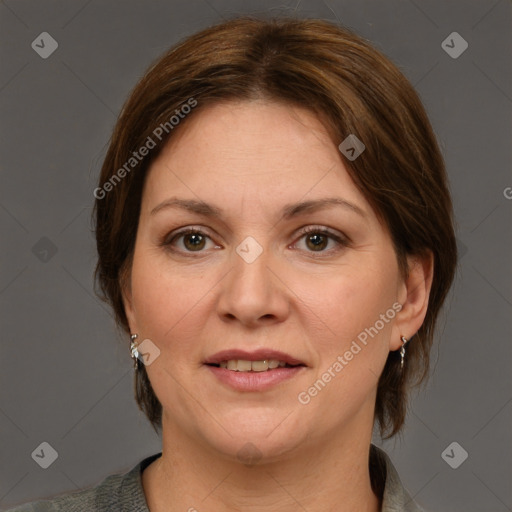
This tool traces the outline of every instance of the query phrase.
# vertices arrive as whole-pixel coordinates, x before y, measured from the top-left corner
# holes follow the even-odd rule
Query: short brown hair
[[[407,347],[407,363],[401,372],[398,352],[390,352],[378,385],[375,412],[382,436],[391,437],[400,430],[405,420],[408,388],[423,381],[428,373],[430,352],[437,316],[453,280],[457,258],[452,206],[443,159],[425,111],[416,92],[397,67],[365,40],[348,30],[325,21],[308,19],[267,19],[244,17],[227,21],[196,33],[171,49],[152,66],[136,86],[123,108],[115,127],[101,172],[94,210],[95,217],[98,258],[95,276],[100,286],[102,298],[112,305],[118,323],[126,333],[129,329],[122,299],[123,276],[129,273],[136,237],[144,181],[148,168],[173,133],[168,119],[193,97],[199,106],[180,123],[179,129],[203,107],[222,101],[264,99],[283,102],[309,109],[321,118],[337,147],[350,134],[355,134],[366,146],[365,152],[354,161],[349,161],[341,154],[351,178],[389,230],[402,274],[407,275],[406,255],[434,254],[434,273],[427,313],[423,324]],[[143,364],[136,376],[136,400],[155,429],[161,428],[162,407],[154,393]],[[134,151],[143,146],[158,126],[167,126],[166,132],[154,149],[130,170],[126,166]]]

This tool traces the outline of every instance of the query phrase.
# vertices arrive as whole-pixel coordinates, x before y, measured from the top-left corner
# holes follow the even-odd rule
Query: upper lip
[[[231,349],[220,351],[209,357],[204,362],[204,364],[218,364],[224,361],[235,360],[260,361],[265,360],[275,360],[282,361],[290,365],[300,365],[307,366],[304,362],[293,357],[286,353],[274,350],[262,348],[251,352],[245,350],[235,349]]]

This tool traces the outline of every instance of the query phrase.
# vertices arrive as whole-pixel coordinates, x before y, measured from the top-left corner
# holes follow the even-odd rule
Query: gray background
[[[460,269],[433,354],[433,376],[427,388],[413,398],[404,436],[380,444],[388,451],[415,500],[429,510],[444,512],[500,512],[512,510],[512,381],[511,199],[511,126],[511,10],[511,0],[404,1],[291,1],[285,2],[217,0],[161,1],[22,1],[0,1],[1,53],[0,100],[1,185],[0,190],[0,310],[1,314],[0,391],[0,503],[1,507],[98,483],[106,475],[131,468],[142,458],[160,450],[160,441],[135,405],[128,342],[116,333],[111,312],[93,295],[92,284],[95,250],[90,219],[95,183],[110,133],[124,99],[151,61],[179,39],[208,25],[237,14],[261,11],[337,20],[366,37],[398,64],[423,98],[445,156],[453,192],[461,253]],[[48,442],[58,453],[58,459],[45,471],[30,456],[42,442]],[[453,470],[440,455],[455,440],[469,453],[468,460]],[[30,45],[45,30],[60,46],[48,59],[42,59]],[[467,50],[455,60],[440,45],[455,30],[470,44]]]

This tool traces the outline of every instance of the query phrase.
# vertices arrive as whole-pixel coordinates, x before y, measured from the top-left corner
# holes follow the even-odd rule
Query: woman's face
[[[129,288],[125,292],[125,304],[132,332],[139,334],[139,342],[148,339],[141,351],[150,353],[147,369],[154,390],[163,407],[165,431],[185,436],[227,458],[252,456],[269,460],[332,442],[354,442],[350,435],[371,434],[377,383],[390,350],[400,348],[400,336],[414,333],[400,309],[407,297],[406,285],[401,278],[390,236],[350,178],[338,151],[320,122],[311,112],[268,101],[217,104],[193,115],[153,163],[145,184]],[[264,370],[271,360],[303,365]],[[238,353],[218,354],[225,351],[243,351]]]

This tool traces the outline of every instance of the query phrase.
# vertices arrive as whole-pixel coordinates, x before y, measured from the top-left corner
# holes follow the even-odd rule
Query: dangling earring
[[[134,341],[138,338],[138,334],[132,334],[131,337],[131,342],[130,346],[131,356],[134,360],[134,367],[136,371],[138,368],[138,362],[139,358],[138,345],[136,341]]]
[[[405,344],[409,341],[403,336],[401,336],[402,346],[400,349],[400,354],[401,358],[400,365],[402,371],[404,365],[405,349]]]

